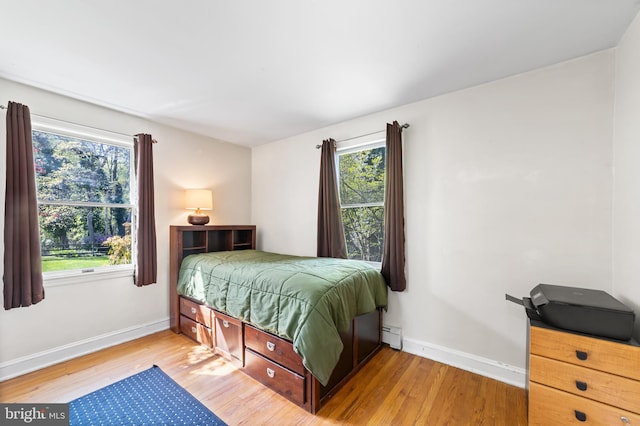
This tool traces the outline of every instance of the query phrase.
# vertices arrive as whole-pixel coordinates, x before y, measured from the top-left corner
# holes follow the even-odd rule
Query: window
[[[80,127],[47,120],[33,124],[32,132],[39,215],[39,222],[43,273],[49,278],[68,274],[105,271],[121,268],[113,265],[132,265],[132,243],[135,209],[132,192],[132,170],[133,148],[132,142],[106,132],[87,130]]]
[[[384,225],[384,188],[385,166],[385,144],[383,140],[363,146],[345,149],[339,149],[337,154],[339,187],[342,217],[346,242],[348,259],[358,259],[373,262],[382,262]]]

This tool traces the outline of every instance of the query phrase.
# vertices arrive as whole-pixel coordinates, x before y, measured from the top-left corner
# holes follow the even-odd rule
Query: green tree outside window
[[[122,263],[131,263],[131,239],[127,227],[132,221],[132,209],[130,197],[131,163],[131,148],[77,138],[34,129],[32,133],[39,211],[39,220],[43,266],[43,271],[78,269]]]
[[[385,146],[378,146],[361,150],[342,153],[338,154],[339,187],[342,216],[348,255],[349,259],[357,259],[374,262],[381,262],[382,256],[383,241],[385,156]]]

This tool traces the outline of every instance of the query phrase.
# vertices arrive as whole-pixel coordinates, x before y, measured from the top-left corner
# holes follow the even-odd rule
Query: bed
[[[387,305],[387,287],[379,271],[363,261],[293,256],[255,250],[255,227],[237,227],[203,226],[199,227],[171,227],[172,252],[171,279],[171,322],[173,331],[182,332],[226,357],[247,374],[314,414],[379,348],[381,343],[381,309]]]

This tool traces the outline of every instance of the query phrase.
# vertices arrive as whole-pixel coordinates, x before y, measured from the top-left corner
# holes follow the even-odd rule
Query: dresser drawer
[[[229,360],[239,363],[240,366],[244,365],[243,325],[241,321],[217,311],[213,312],[215,331],[215,340],[214,345],[217,352]]]
[[[211,316],[212,310],[206,306],[182,297],[180,297],[180,313],[185,316],[210,328],[212,327],[212,320]]]
[[[553,330],[541,327],[530,327],[530,353],[618,375],[640,381],[640,347],[629,344],[621,343]]]
[[[211,347],[213,342],[212,334],[211,329],[191,319],[181,315],[180,318],[180,329],[182,333],[201,344]]]
[[[245,365],[244,372],[266,386],[295,403],[301,405],[305,403],[305,378],[265,358],[249,349],[245,350]]]
[[[245,331],[245,346],[251,348],[254,352],[258,353],[299,374],[304,376],[305,370],[302,362],[302,358],[294,351],[292,343],[286,340],[260,330],[246,324]]]
[[[640,382],[614,375],[534,355],[530,356],[530,381],[545,385],[572,393],[579,396],[584,397],[618,407],[625,410],[640,414]]]
[[[610,406],[535,383],[530,383],[529,396],[529,426],[538,425],[542,426],[557,425],[590,425],[623,426],[640,424],[640,415]]]

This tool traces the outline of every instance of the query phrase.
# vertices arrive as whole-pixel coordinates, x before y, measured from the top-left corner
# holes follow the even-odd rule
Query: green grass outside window
[[[108,256],[83,257],[69,258],[50,256],[44,256],[42,259],[43,272],[79,269],[84,269],[105,266],[109,265],[109,260]]]

